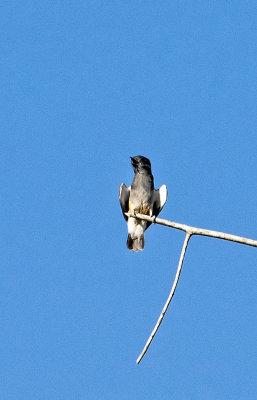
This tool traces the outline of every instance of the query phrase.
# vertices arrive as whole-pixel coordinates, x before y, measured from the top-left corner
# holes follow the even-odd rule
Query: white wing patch
[[[166,185],[162,185],[159,190],[160,205],[160,209],[162,209],[166,202],[167,198],[167,187]]]
[[[127,186],[123,183],[121,183],[119,189],[119,199],[121,196],[121,194],[124,188],[130,191],[131,187],[132,186],[126,187]]]

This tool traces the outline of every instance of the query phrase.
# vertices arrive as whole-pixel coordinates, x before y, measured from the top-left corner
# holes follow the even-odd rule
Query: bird
[[[132,251],[136,252],[144,249],[144,231],[152,224],[150,222],[132,217],[128,217],[124,214],[130,211],[143,214],[157,217],[164,206],[166,202],[168,193],[166,185],[162,185],[157,191],[154,187],[154,178],[152,173],[150,160],[143,156],[140,155],[131,157],[131,162],[134,172],[134,177],[131,186],[127,187],[122,181],[119,188],[119,200],[123,215],[127,223],[128,234],[127,241],[127,248]]]

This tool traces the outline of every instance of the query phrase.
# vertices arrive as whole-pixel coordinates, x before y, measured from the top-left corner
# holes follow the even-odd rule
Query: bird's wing
[[[159,189],[160,190],[155,190],[155,199],[153,209],[153,215],[158,216],[165,204],[167,200],[167,197],[168,193],[166,185],[162,185]]]
[[[126,221],[128,220],[128,218],[124,213],[128,212],[129,210],[129,201],[130,191],[130,187],[128,187],[123,183],[120,184],[119,193],[119,198],[121,207],[123,214],[123,215]]]
[[[162,185],[158,190],[154,190],[154,194],[153,211],[152,215],[157,217],[161,211],[164,206],[166,202],[168,193],[166,185]],[[151,224],[151,222],[147,222],[147,225],[146,230]]]

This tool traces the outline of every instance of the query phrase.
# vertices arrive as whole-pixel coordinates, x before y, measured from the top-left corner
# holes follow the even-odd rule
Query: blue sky
[[[257,180],[256,161],[257,144],[256,127],[256,34],[257,10],[255,1],[152,1],[47,1],[3,2],[1,9],[1,204],[0,355],[0,396],[2,400],[88,399],[92,400],[171,399],[257,399],[257,362],[257,291],[256,248],[208,238],[193,237],[190,242],[181,277],[174,299],[148,352],[138,367],[136,361],[168,295],[176,269],[184,237],[183,233],[161,226],[153,226],[146,232],[145,251],[135,254],[126,249],[126,226],[119,207],[118,188],[122,181],[129,185],[133,177],[129,156],[141,154],[151,159],[156,188],[165,183],[168,187],[168,201],[160,216],[182,223],[257,238],[256,217]]]

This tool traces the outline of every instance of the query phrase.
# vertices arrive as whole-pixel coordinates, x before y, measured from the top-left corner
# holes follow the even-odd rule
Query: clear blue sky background
[[[2,400],[82,400],[257,399],[257,249],[209,238],[192,238],[176,294],[160,329],[142,363],[137,367],[136,361],[168,295],[176,269],[183,240],[183,233],[161,226],[152,226],[146,234],[146,249],[138,255],[126,249],[127,232],[118,201],[118,189],[121,181],[130,184],[133,176],[129,156],[140,154],[151,158],[156,188],[165,183],[169,191],[168,201],[160,216],[183,223],[228,232],[257,239],[256,209],[257,197],[257,155],[256,40],[257,12],[256,1],[75,1],[35,1],[2,1],[1,10],[1,181],[0,373],[0,396]]]

